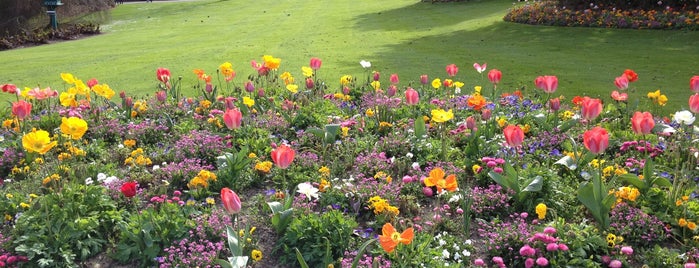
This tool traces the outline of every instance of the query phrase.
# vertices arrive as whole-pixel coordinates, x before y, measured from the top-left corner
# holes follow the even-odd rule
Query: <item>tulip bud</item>
[[[255,87],[252,81],[247,81],[245,84],[245,90],[248,92],[254,92],[255,88]]]
[[[230,189],[226,187],[225,187],[221,189],[221,197],[223,205],[226,211],[230,214],[236,214],[240,212],[242,207],[242,205],[239,197],[235,192]]]
[[[423,76],[422,74],[420,78],[421,84],[425,85],[429,83],[429,79],[428,75],[424,74]]]

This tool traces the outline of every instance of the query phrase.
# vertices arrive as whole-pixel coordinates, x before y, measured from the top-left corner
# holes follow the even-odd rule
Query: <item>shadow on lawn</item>
[[[354,27],[363,30],[387,30],[410,31],[418,31],[429,30],[433,28],[447,26],[457,24],[465,21],[478,19],[500,13],[505,13],[502,3],[482,2],[473,2],[429,3],[419,2],[399,8],[388,10],[382,10],[363,14],[356,17]]]

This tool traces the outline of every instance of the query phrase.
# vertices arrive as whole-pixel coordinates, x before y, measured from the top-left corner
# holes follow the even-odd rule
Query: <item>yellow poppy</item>
[[[80,139],[85,133],[88,129],[88,126],[85,120],[77,117],[72,117],[68,118],[62,117],[62,124],[59,126],[63,134],[68,135],[73,139]]]
[[[441,123],[448,121],[452,119],[453,119],[454,115],[451,109],[447,111],[445,111],[442,109],[435,109],[431,111],[432,119],[434,122]]]
[[[243,97],[243,104],[249,107],[252,107],[255,103],[254,99],[252,99],[248,97]]]
[[[441,87],[442,84],[440,79],[438,78],[437,78],[433,80],[431,84],[433,88],[437,89]]]
[[[313,74],[313,69],[309,67],[305,66],[302,67],[302,72],[304,76],[309,77],[311,77]]]
[[[22,143],[24,148],[27,152],[35,152],[43,155],[44,154],[57,145],[56,141],[51,142],[51,140],[48,132],[43,130],[33,131],[24,135],[22,139]]]

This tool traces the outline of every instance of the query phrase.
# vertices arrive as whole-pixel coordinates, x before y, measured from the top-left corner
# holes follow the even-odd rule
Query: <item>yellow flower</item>
[[[682,201],[678,199],[678,201],[677,199],[675,204],[677,205],[675,206],[681,206],[682,205]]]
[[[439,78],[435,78],[432,82],[431,84],[433,88],[437,89],[441,87],[442,84],[440,79]]]
[[[383,121],[382,120],[379,124],[379,127],[382,128],[389,128],[393,126],[391,123]]]
[[[67,107],[75,107],[77,106],[77,102],[75,98],[75,93],[63,92],[59,95],[59,100],[62,106]]]
[[[75,80],[75,86],[76,94],[87,96],[89,100],[89,87],[81,80]]]
[[[252,159],[257,158],[257,155],[256,154],[251,152],[250,154],[249,152],[248,158]]]
[[[130,148],[130,147],[134,147],[136,144],[136,140],[130,139],[126,139],[128,140],[124,140],[123,145]]]
[[[689,221],[687,224],[687,228],[691,230],[695,230],[697,228],[697,224],[695,222]]]
[[[256,163],[254,168],[258,171],[264,173],[269,173],[273,163],[269,161],[262,161],[264,162],[260,162]]]
[[[432,119],[434,122],[441,123],[446,122],[452,119],[453,119],[454,115],[451,109],[449,111],[445,111],[442,109],[434,109],[431,111]]]
[[[24,135],[22,139],[22,143],[25,150],[30,153],[34,152],[38,153],[42,155],[49,151],[49,150],[57,145],[56,141],[51,142],[48,132],[43,130],[33,131]]]
[[[320,192],[325,192],[329,187],[330,189],[331,184],[327,180],[323,179],[322,178],[319,184],[318,188]]]
[[[62,117],[62,124],[59,126],[63,134],[68,135],[73,139],[80,139],[84,135],[88,128],[86,121],[82,119],[77,117],[72,117],[68,118]]]
[[[224,76],[229,77],[233,75],[234,73],[234,71],[230,62],[223,62],[219,67],[219,69]]]
[[[476,94],[480,94],[482,89],[482,87],[480,86],[474,86],[474,90]]]
[[[654,92],[649,92],[647,93],[647,97],[651,99],[656,99],[661,96],[660,91],[661,90],[657,90]]]
[[[374,112],[372,109],[367,109],[365,113],[367,117],[373,117],[375,113]]]
[[[285,84],[286,85],[288,85],[294,83],[294,79],[290,72],[283,72],[284,73],[280,74],[280,77]]]
[[[607,241],[609,242],[609,241],[613,242],[617,240],[617,239],[616,235],[615,235],[611,233],[609,233],[606,238]]]
[[[371,85],[375,90],[379,90],[381,85],[379,81],[373,81],[372,80]]]
[[[264,55],[263,58],[264,63],[265,61],[265,67],[266,67],[271,70],[276,70],[279,68],[281,61],[281,59],[279,58],[275,58],[272,56],[268,55]]]
[[[20,207],[21,207],[25,209],[30,207],[30,205],[26,203],[22,202],[20,203]]]
[[[326,178],[330,176],[330,174],[331,170],[326,166],[322,166],[318,171],[321,175],[321,176]]]
[[[62,79],[63,80],[67,83],[70,84],[74,84],[76,79],[75,78],[72,74],[68,73],[61,73],[60,75]]]
[[[246,96],[244,97],[243,98],[243,104],[249,107],[252,107],[255,103],[256,102],[252,99]]]
[[[529,133],[529,132],[531,128],[532,127],[528,124],[525,124],[522,128],[522,129],[525,134]]]
[[[681,227],[685,227],[687,224],[687,222],[685,218],[680,218],[678,221],[678,225]]]
[[[286,86],[286,89],[292,93],[293,94],[294,94],[298,92],[298,85],[292,84],[290,84]]]
[[[99,96],[103,97],[108,100],[110,100],[115,94],[115,92],[106,84],[100,84],[93,86],[92,90]]]
[[[507,122],[506,118],[504,117],[500,117],[497,121],[498,124],[500,128],[502,128],[506,126]]]
[[[667,96],[663,94],[664,95],[660,95],[657,100],[657,104],[659,104],[661,106],[667,105],[666,104],[668,100]]]
[[[313,74],[313,69],[309,67],[305,66],[302,67],[302,72],[304,76],[309,77],[311,77]]]
[[[342,135],[342,137],[347,137],[349,134],[349,127],[341,127]]]
[[[345,75],[340,78],[340,83],[344,86],[345,86],[349,85],[352,81],[352,76],[348,75]]]
[[[454,87],[456,88],[460,88],[464,86],[464,83],[462,82],[457,81],[453,83]]]
[[[7,214],[4,215],[5,221],[11,221],[13,217],[11,215]]]
[[[255,261],[260,261],[263,257],[262,252],[259,250],[255,249],[251,251],[251,258]]]
[[[7,199],[12,199],[14,196],[10,193],[8,193],[5,195]]]
[[[5,119],[7,120],[4,120],[2,124],[3,128],[11,128],[14,121],[10,119]]]
[[[480,171],[482,167],[479,165],[475,164],[472,166],[472,170],[474,174],[476,174]]]
[[[35,159],[34,162],[34,163],[38,164],[42,164],[44,163],[44,159],[40,157],[39,157]]]
[[[211,197],[207,197],[206,199],[206,203],[210,205],[215,205],[215,199]]]
[[[542,220],[545,218],[547,211],[547,207],[544,203],[540,203],[535,207],[535,211],[538,216],[539,221],[540,220]]]

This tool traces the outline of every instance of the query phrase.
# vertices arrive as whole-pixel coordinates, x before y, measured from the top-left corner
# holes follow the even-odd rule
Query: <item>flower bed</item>
[[[580,8],[574,8],[560,5],[557,1],[533,1],[514,8],[505,16],[503,20],[520,23],[538,25],[581,27],[620,28],[641,29],[680,29],[695,30],[699,29],[699,10],[688,8],[684,10],[679,10],[668,7],[660,10],[629,10],[619,9],[612,6],[599,6],[592,4],[588,7]]]
[[[164,67],[155,72],[160,86],[147,96],[127,96],[94,79],[84,82],[71,74],[61,74],[67,89],[61,92],[48,88],[21,89],[11,84],[1,85],[2,91],[17,96],[10,109],[2,111],[3,124],[0,130],[0,215],[4,216],[0,234],[0,266],[87,266],[95,256],[107,255],[114,265],[130,266],[189,267],[294,267],[304,264],[314,267],[461,267],[465,265],[496,267],[695,267],[698,243],[697,158],[694,117],[699,110],[699,76],[690,77],[689,103],[668,103],[691,108],[667,116],[658,112],[669,100],[659,91],[640,95],[632,88],[645,77],[627,69],[610,83],[612,103],[585,96],[559,96],[557,76],[543,75],[533,79],[537,91],[526,94],[499,85],[506,73],[477,63],[469,75],[454,64],[446,65],[444,77],[421,76],[406,80],[372,71],[371,62],[361,61],[364,74],[342,76],[337,83],[322,79],[321,59],[314,58],[296,75],[281,68],[281,59],[266,55],[261,62],[252,61],[253,73],[246,78],[237,77],[231,63],[221,64],[213,76],[197,68],[198,85],[183,85]],[[199,94],[186,97],[181,90],[192,86]]]

